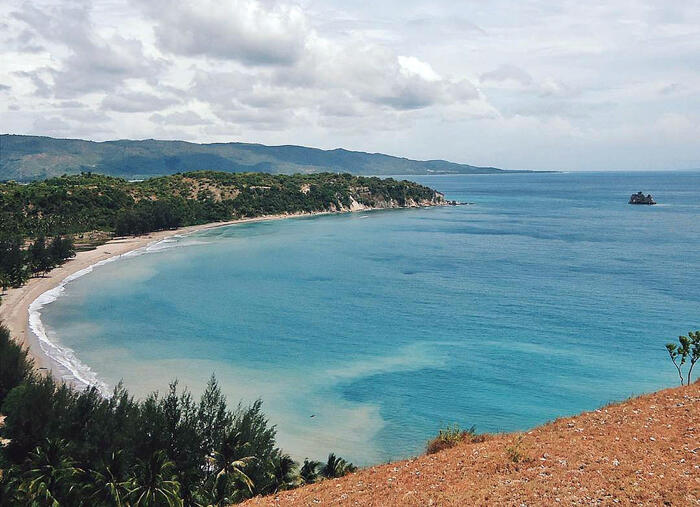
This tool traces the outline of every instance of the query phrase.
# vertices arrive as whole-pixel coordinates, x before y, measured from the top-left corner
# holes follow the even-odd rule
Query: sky
[[[350,149],[513,169],[574,170],[659,170],[700,168],[700,0],[570,0],[453,1],[381,0],[373,2],[350,0],[112,0],[90,1],[0,0],[0,132],[91,139],[178,139],[196,142],[250,142]]]

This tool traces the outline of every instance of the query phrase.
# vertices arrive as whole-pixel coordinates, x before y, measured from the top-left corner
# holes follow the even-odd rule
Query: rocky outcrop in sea
[[[656,203],[652,195],[650,194],[644,195],[641,191],[630,196],[629,204],[650,205],[655,205]]]

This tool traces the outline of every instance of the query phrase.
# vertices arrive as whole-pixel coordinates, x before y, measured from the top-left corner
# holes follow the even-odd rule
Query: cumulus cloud
[[[283,4],[268,5],[256,0],[235,0],[223,2],[212,0],[154,0],[141,4],[154,19],[156,24],[155,31],[160,47],[172,53],[190,56],[205,56],[227,60],[234,60],[253,65],[279,65],[291,64],[299,59],[305,47],[310,31],[304,14],[298,6]]]
[[[510,64],[504,64],[480,75],[480,83],[483,89],[499,103],[499,109],[505,117],[514,115],[547,117],[584,117],[597,108],[597,104],[576,101],[577,90],[566,84],[550,77],[541,78],[535,77],[529,72],[520,67]]]
[[[160,97],[152,93],[123,90],[116,93],[110,94],[105,97],[102,102],[102,108],[106,110],[128,113],[149,112],[163,109],[179,102],[179,99],[168,97]]]
[[[45,66],[40,72],[51,75],[49,80],[37,71],[27,73],[37,88],[37,92],[43,96],[52,95],[58,98],[67,98],[76,97],[92,92],[101,92],[113,90],[127,79],[151,77],[161,62],[144,57],[142,41],[126,38],[116,34],[106,37],[100,35],[93,25],[91,3],[70,0],[57,5],[45,5],[40,7],[33,3],[27,2],[12,13],[12,17],[26,25],[27,41],[45,41],[52,46],[58,46],[57,55],[62,50],[66,52],[59,65]]]
[[[215,2],[194,3],[181,0],[168,3],[167,9],[161,2],[149,3],[146,11],[156,24],[155,31],[160,48],[173,53],[192,57],[201,56],[223,61],[223,68],[229,62],[243,63],[246,67],[231,67],[225,72],[220,71],[221,65],[214,64],[215,72],[199,62],[192,86],[198,99],[211,102],[216,115],[227,121],[253,123],[270,128],[269,111],[276,112],[280,126],[284,126],[283,116],[307,117],[326,113],[328,103],[344,102],[343,109],[346,114],[362,110],[361,103],[402,111],[467,102],[480,97],[476,88],[465,79],[443,79],[429,63],[410,55],[399,55],[388,48],[358,40],[341,43],[320,35],[310,27],[308,16],[297,6],[278,2],[260,2],[256,0],[240,0],[223,4]]]

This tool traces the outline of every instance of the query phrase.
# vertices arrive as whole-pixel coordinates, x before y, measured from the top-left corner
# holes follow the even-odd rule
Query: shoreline
[[[49,355],[42,345],[60,350],[64,353],[70,351],[66,349],[61,349],[52,341],[37,335],[32,329],[32,324],[44,328],[39,318],[32,322],[31,317],[45,305],[55,300],[65,284],[91,271],[94,267],[117,260],[121,257],[174,236],[182,236],[205,230],[239,224],[342,213],[344,212],[314,212],[271,215],[195,225],[171,230],[153,232],[145,235],[114,238],[91,250],[77,252],[76,256],[50,271],[46,275],[32,278],[22,287],[8,289],[3,296],[0,306],[0,320],[9,330],[12,338],[29,351],[29,356],[34,362],[35,369],[48,371],[56,379],[72,384],[96,385],[95,379],[85,379],[76,377],[75,372],[56,358]],[[357,211],[371,211],[375,208],[357,209]]]

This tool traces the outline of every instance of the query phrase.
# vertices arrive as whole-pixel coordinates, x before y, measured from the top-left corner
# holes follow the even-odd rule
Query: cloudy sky
[[[181,139],[198,142],[240,141],[376,151],[422,159],[441,158],[473,164],[526,169],[596,170],[617,169],[641,170],[700,168],[700,0],[549,0],[471,1],[383,0],[372,2],[353,0],[100,0],[0,0],[0,130],[4,132],[93,139],[136,138]]]

